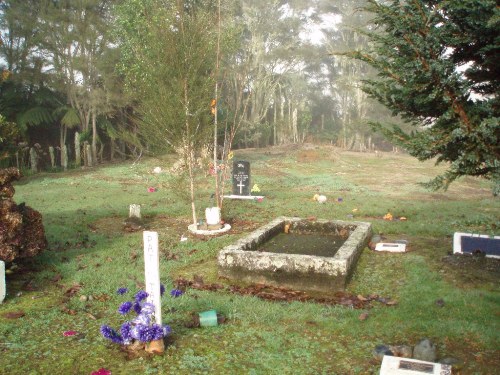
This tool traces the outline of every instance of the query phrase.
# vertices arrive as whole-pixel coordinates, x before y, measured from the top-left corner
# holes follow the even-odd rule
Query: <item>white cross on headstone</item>
[[[161,302],[159,268],[158,234],[157,232],[145,231],[143,232],[144,248],[145,278],[146,290],[148,294],[147,301],[151,303],[155,306],[155,317],[156,323],[160,325],[162,324],[161,313]]]
[[[240,189],[240,194],[242,194],[242,190],[245,185],[244,185],[242,181],[239,181],[241,182],[237,185]]]

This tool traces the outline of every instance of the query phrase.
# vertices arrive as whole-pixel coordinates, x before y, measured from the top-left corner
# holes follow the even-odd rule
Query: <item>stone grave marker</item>
[[[155,322],[160,325],[162,324],[161,311],[161,301],[159,267],[158,233],[150,231],[143,231],[144,251],[145,275],[146,293],[148,293],[147,302],[152,303],[155,307]]]
[[[0,261],[0,304],[2,303],[6,295],[6,289],[5,270],[5,265],[4,261]]]
[[[246,161],[235,161],[233,164],[233,170],[232,174],[233,180],[233,194],[241,196],[250,196],[251,192],[250,181],[250,162]]]
[[[443,364],[423,361],[419,360],[384,355],[380,371],[380,375],[421,375],[425,374],[444,375],[452,375],[451,366]]]
[[[129,218],[134,218],[141,219],[141,205],[137,204],[130,204],[129,207]]]
[[[453,241],[454,245],[454,253],[465,254],[476,254],[480,253],[485,254],[486,257],[496,258],[500,258],[500,236],[491,236],[482,234],[478,234],[455,232]]]

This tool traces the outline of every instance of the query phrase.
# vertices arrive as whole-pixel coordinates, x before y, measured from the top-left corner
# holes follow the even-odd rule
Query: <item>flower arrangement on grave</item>
[[[163,344],[159,351],[158,346],[153,344],[160,342],[163,343],[163,339],[171,333],[171,327],[167,325],[160,325],[154,322],[154,318],[155,306],[151,303],[146,301],[148,293],[140,289],[134,296],[134,301],[127,301],[121,304],[118,309],[118,314],[125,315],[135,311],[136,317],[123,323],[120,328],[119,332],[108,325],[101,325],[100,330],[103,337],[117,344],[125,346],[129,349],[134,350],[139,350],[144,349],[149,352],[163,352]],[[174,298],[178,297],[184,293],[177,289],[173,289],[169,294]],[[129,291],[125,288],[119,288],[116,293],[123,295]],[[161,295],[163,296],[166,287],[161,284]]]

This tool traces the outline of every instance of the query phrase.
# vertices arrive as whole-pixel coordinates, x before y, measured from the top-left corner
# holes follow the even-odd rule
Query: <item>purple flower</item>
[[[140,303],[136,302],[135,302],[133,306],[133,308],[136,313],[136,314],[140,314],[141,312],[141,308],[142,310]]]
[[[138,303],[147,298],[148,294],[148,293],[142,290],[138,291],[135,296],[135,301]]]
[[[173,289],[170,291],[170,295],[175,298],[176,298],[182,295],[184,292],[178,289]]]
[[[122,295],[128,292],[128,289],[123,287],[117,289],[117,294]]]
[[[163,328],[163,337],[165,337],[169,335],[172,331],[171,327],[168,325],[164,325]]]
[[[162,284],[160,284],[160,295],[163,296],[165,291],[165,286]]]
[[[139,314],[132,322],[137,325],[143,325],[147,326],[150,324],[151,320],[149,315],[147,314]]]
[[[163,326],[157,324],[153,324],[150,328],[152,336],[152,340],[159,340],[163,338],[164,336],[164,327],[161,327]]]
[[[100,329],[100,331],[103,337],[115,343],[122,344],[123,344],[123,340],[121,336],[114,330],[110,327],[106,325],[102,325]]]
[[[127,321],[128,322],[123,323],[120,329],[120,332],[124,342],[124,344],[128,344],[133,338],[131,334],[132,327],[131,323]]]
[[[139,341],[143,342],[147,342],[151,341],[151,336],[149,332],[149,327],[145,325],[138,325],[134,327],[135,338],[136,337]]]
[[[142,305],[141,314],[146,315],[152,315],[155,311],[155,305],[149,302],[147,302]]]
[[[123,315],[127,314],[132,308],[133,307],[133,303],[129,301],[127,301],[120,305],[118,312]]]

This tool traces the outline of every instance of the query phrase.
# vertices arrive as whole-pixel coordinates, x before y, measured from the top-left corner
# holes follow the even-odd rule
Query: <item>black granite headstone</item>
[[[489,238],[469,236],[462,236],[461,239],[462,253],[474,254],[481,253],[493,256],[500,257],[500,239],[496,238]]]
[[[233,194],[238,195],[249,196],[251,192],[250,183],[250,163],[247,161],[234,161],[233,166]]]

